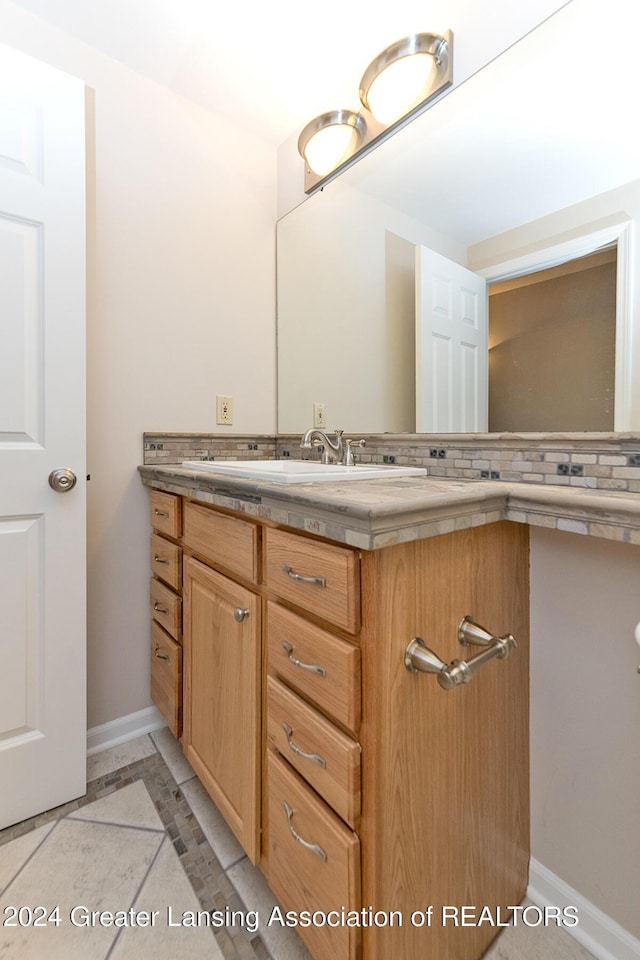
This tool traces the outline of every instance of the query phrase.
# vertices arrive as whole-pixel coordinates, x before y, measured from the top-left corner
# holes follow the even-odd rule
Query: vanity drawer
[[[177,641],[181,642],[182,622],[182,599],[158,579],[152,578],[150,582],[150,609],[152,618],[162,625],[167,632]]]
[[[179,546],[168,541],[157,534],[151,534],[151,568],[154,574],[172,587],[177,590],[181,588],[182,576],[182,551]]]
[[[153,620],[151,626],[151,697],[175,737],[179,738],[182,733],[182,648]]]
[[[285,763],[269,750],[267,758],[268,798],[268,883],[284,910],[305,911],[357,910],[360,906],[361,891],[360,874],[360,843],[357,835],[350,831],[326,805],[316,797],[313,793]],[[298,927],[298,931],[316,960],[354,960],[358,956],[359,930],[355,926],[325,926]]]
[[[178,539],[181,535],[182,519],[181,498],[176,495],[152,489],[150,498],[151,526],[157,531],[173,538]]]
[[[350,633],[357,633],[360,627],[360,570],[358,553],[353,550],[323,543],[277,529],[267,529],[266,534],[266,582],[269,589],[281,597]]]
[[[358,647],[333,635],[275,603],[269,601],[267,614],[268,670],[317,704],[322,711],[355,733],[360,726],[361,708],[360,651]]]
[[[184,507],[184,544],[210,562],[253,582],[258,581],[258,559],[259,529],[255,524],[220,513],[193,503],[187,502]]]
[[[360,747],[358,743],[338,730],[335,726],[274,678],[267,677],[267,739],[340,816],[353,827],[360,813]]]

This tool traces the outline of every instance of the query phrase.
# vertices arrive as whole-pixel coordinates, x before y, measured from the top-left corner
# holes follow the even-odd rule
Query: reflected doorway
[[[617,247],[613,246],[549,268],[491,284],[489,290],[489,432],[614,431]]]

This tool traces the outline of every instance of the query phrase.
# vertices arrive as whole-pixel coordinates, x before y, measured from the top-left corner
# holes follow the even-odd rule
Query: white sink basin
[[[280,483],[327,482],[359,480],[411,476],[425,476],[427,472],[425,468],[371,464],[358,464],[354,466],[346,466],[339,464],[325,464],[309,461],[283,459],[279,460],[211,461],[183,461],[181,467],[199,471],[226,474]]]

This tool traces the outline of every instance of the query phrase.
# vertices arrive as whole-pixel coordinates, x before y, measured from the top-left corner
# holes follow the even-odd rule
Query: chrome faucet
[[[334,462],[342,463],[344,451],[343,449],[342,430],[335,430],[333,441],[325,431],[317,428],[313,428],[306,431],[302,438],[300,446],[304,449],[310,449],[314,446],[322,445],[324,448],[322,455],[322,463],[327,464]]]
[[[349,466],[353,466],[355,462],[353,447],[364,447],[367,441],[346,439],[346,447],[343,441],[343,430],[334,430],[334,439],[332,440],[326,432],[317,428],[313,428],[305,432],[300,445],[302,449],[310,449],[314,446],[322,445],[324,449],[322,455],[322,463],[328,464],[334,462]]]

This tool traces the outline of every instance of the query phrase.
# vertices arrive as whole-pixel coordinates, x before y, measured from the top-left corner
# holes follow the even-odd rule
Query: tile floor
[[[88,758],[88,790],[85,797],[0,832],[0,960],[176,960],[311,960],[294,930],[254,925],[254,918],[268,916],[275,901],[259,870],[252,866],[203,789],[167,728]],[[592,956],[561,929],[517,927],[503,930],[484,960],[593,960]],[[228,922],[220,928],[187,925],[191,917],[212,910]],[[49,911],[34,925],[35,913],[14,916],[6,908],[41,906]],[[109,924],[109,912],[128,925]],[[91,911],[101,914],[92,922]],[[5,925],[14,918],[16,926]]]

